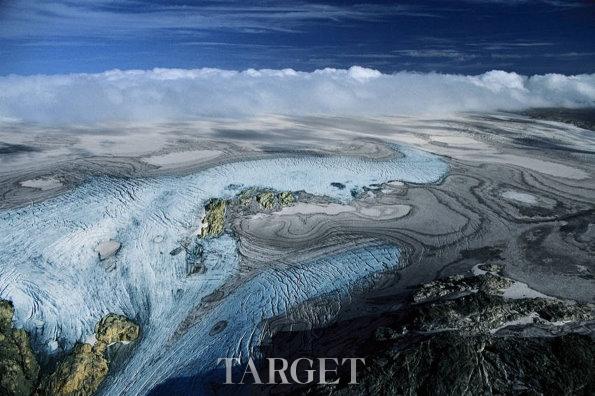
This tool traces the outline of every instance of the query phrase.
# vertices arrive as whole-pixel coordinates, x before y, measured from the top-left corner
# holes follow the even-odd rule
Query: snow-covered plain
[[[233,197],[241,188],[257,186],[284,191],[304,190],[310,193],[329,196],[345,203],[352,199],[350,191],[371,184],[394,180],[417,183],[435,183],[447,172],[447,165],[438,156],[399,145],[400,154],[389,160],[372,160],[350,157],[301,157],[265,159],[225,164],[192,175],[134,179],[94,178],[65,194],[35,205],[0,212],[0,298],[14,301],[16,324],[32,333],[36,351],[47,354],[70,350],[76,341],[92,340],[94,325],[107,312],[121,313],[140,322],[143,334],[129,361],[108,379],[103,389],[104,394],[145,394],[168,378],[193,375],[213,369],[218,357],[247,356],[262,337],[260,325],[263,320],[283,313],[296,304],[330,293],[347,297],[350,289],[376,273],[398,266],[398,247],[382,245],[362,247],[335,255],[303,262],[289,268],[277,268],[274,263],[254,276],[248,277],[216,302],[202,304],[201,299],[220,289],[235,276],[236,281],[240,264],[235,239],[228,235],[204,241],[206,273],[187,276],[185,254],[169,255],[185,239],[194,239],[208,199],[214,197]],[[121,248],[107,266],[99,260],[96,250],[101,241],[120,241]],[[211,335],[213,326],[224,319],[228,324],[221,332]],[[331,182],[342,182],[347,188],[340,190],[331,186]]]

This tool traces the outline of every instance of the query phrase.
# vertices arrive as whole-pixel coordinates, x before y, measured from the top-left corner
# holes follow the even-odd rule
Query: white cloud
[[[115,70],[97,74],[10,76],[0,77],[0,119],[10,119],[57,124],[109,122],[114,121],[167,121],[184,120],[210,116],[223,117],[237,117],[267,114],[365,116],[388,115],[442,115],[459,111],[517,110],[530,107],[553,106],[566,106],[570,107],[595,106],[595,74],[571,76],[552,74],[527,77],[502,71],[493,71],[475,76],[403,72],[392,74],[383,74],[375,70],[355,66],[347,70],[325,69],[312,72],[298,72],[291,69],[234,71],[214,69],[165,69],[120,71]]]

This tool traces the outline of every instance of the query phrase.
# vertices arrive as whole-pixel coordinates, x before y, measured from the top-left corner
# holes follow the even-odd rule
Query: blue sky
[[[210,67],[228,69],[267,68],[290,68],[306,71],[327,67],[342,68],[359,65],[390,73],[401,70],[469,74],[477,74],[496,69],[528,74],[558,73],[571,74],[595,72],[595,3],[591,1],[534,0],[394,1],[248,1],[150,1],[138,0],[50,1],[28,0],[0,1],[0,74],[57,74],[79,72],[98,72],[113,69],[192,68]]]

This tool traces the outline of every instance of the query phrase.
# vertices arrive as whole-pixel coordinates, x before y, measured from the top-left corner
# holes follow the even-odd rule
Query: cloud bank
[[[298,72],[291,69],[234,71],[215,69],[164,69],[120,71],[116,70],[95,74],[17,76],[13,75],[0,77],[0,119],[16,120],[54,124],[78,124],[129,121],[142,122],[190,120],[202,117],[240,117],[273,114],[300,116],[305,115],[359,116],[430,115],[442,115],[462,111],[518,110],[531,107],[580,107],[595,106],[595,74],[570,76],[556,74],[538,75],[528,77],[503,71],[493,71],[475,76],[404,72],[383,74],[375,70],[355,66],[348,69],[325,69],[312,72]]]

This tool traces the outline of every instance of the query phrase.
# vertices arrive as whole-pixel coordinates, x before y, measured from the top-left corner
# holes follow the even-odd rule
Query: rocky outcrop
[[[278,200],[281,206],[288,206],[295,202],[295,199],[293,193],[289,192],[281,192],[278,196]]]
[[[95,331],[96,339],[95,348],[102,352],[110,345],[120,342],[125,342],[125,343],[134,341],[138,338],[140,330],[138,325],[124,316],[112,313],[110,313],[101,319],[96,326]]]
[[[494,331],[510,323],[519,322],[554,324],[561,322],[588,320],[592,318],[592,307],[551,298],[507,298],[502,295],[504,290],[513,285],[514,281],[489,272],[484,274],[470,277],[456,276],[438,280],[423,285],[413,293],[413,306],[404,325],[408,329],[422,332],[456,330],[461,334],[474,334]]]
[[[122,315],[108,314],[100,320],[96,327],[95,335],[97,340],[94,345],[80,342],[63,360],[59,362],[56,369],[51,375],[40,381],[40,368],[31,348],[28,335],[24,330],[14,328],[12,321],[14,310],[12,303],[4,300],[0,300],[0,395],[24,395],[45,394],[49,396],[74,395],[80,396],[91,395],[96,391],[108,373],[109,361],[105,353],[108,346],[116,343],[133,341],[138,338],[140,329],[138,325]]]
[[[64,358],[58,365],[54,373],[49,376],[43,385],[46,395],[58,396],[65,395],[92,395],[97,389],[108,373],[108,362],[104,355],[92,345],[84,343],[85,344],[77,344],[71,353]]]
[[[459,296],[477,291],[485,292],[489,294],[498,294],[500,290],[504,289],[512,285],[512,281],[506,278],[489,273],[481,276],[467,277],[459,275],[431,282],[423,285],[413,293],[412,300],[416,303],[429,301],[445,297],[450,297]]]
[[[215,237],[220,236],[224,231],[226,214],[228,210],[233,212],[239,208],[242,213],[256,213],[262,210],[274,210],[279,209],[284,206],[289,206],[295,202],[295,195],[291,192],[277,192],[254,188],[248,188],[237,194],[235,198],[229,200],[217,199],[212,199],[205,205],[205,215],[203,219],[200,234],[200,238]],[[170,254],[174,255],[181,252],[174,249]]]
[[[510,297],[509,288],[518,286],[519,282],[499,275],[500,267],[484,266],[478,268],[487,272],[472,276],[457,276],[440,279],[420,286],[413,293],[411,303],[404,305],[396,311],[376,330],[368,341],[360,344],[365,352],[352,352],[356,356],[366,356],[366,368],[359,373],[359,385],[349,385],[343,382],[334,387],[313,386],[304,393],[313,394],[355,395],[364,394],[395,395],[473,395],[477,394],[590,395],[595,391],[595,344],[590,335],[589,326],[593,326],[593,306],[544,296],[536,292],[533,298]],[[325,343],[324,339],[316,338],[318,342]]]
[[[195,274],[201,274],[206,272],[206,268],[203,262],[204,248],[199,239],[190,242],[185,249],[186,253],[185,259],[186,263],[186,272],[188,276]]]
[[[593,375],[595,368],[595,349],[590,337],[573,334],[556,337],[523,338],[519,337],[493,337],[482,335],[467,337],[451,332],[446,332],[422,338],[415,343],[397,342],[390,346],[390,351],[368,360],[369,364],[362,376],[361,383],[349,394],[410,395],[473,395],[486,394],[581,395],[593,394]]]
[[[257,202],[260,204],[262,208],[267,209],[271,209],[274,207],[275,203],[275,195],[271,192],[263,192],[257,196]]]
[[[117,254],[121,247],[121,243],[117,241],[113,240],[106,241],[100,242],[96,249],[96,250],[101,261],[105,260]]]
[[[77,344],[71,353],[59,363],[56,369],[42,384],[45,394],[54,396],[79,395],[93,395],[107,375],[109,368],[109,361],[105,354],[108,346],[117,343],[134,341],[138,338],[140,330],[138,325],[124,316],[111,313],[101,319],[96,326],[95,333],[96,341],[94,345],[88,344]]]
[[[39,366],[31,348],[28,334],[24,330],[15,328],[12,323],[14,313],[14,309],[12,303],[4,300],[0,300],[0,395],[28,395],[32,394],[38,381],[39,371]]]
[[[267,210],[276,209],[293,204],[296,201],[294,193],[288,191],[278,192],[253,188],[245,189],[237,195],[237,202],[246,207],[251,206],[253,202],[256,202],[258,208]]]
[[[227,203],[225,200],[217,199],[211,199],[205,207],[206,213],[202,223],[202,226],[200,234],[202,238],[209,237],[215,237],[220,235],[223,233],[224,227],[225,211]]]
[[[248,188],[243,190],[236,195],[236,199],[241,205],[245,206],[249,206],[258,192],[259,191],[255,188]]]

